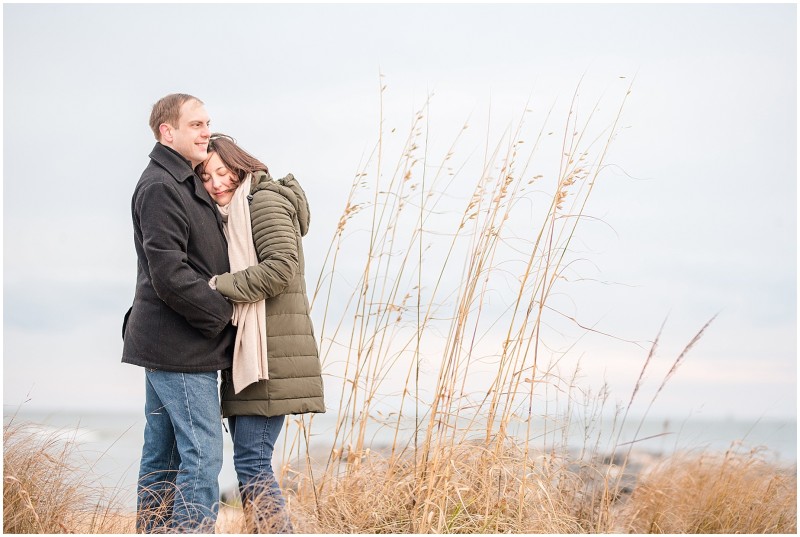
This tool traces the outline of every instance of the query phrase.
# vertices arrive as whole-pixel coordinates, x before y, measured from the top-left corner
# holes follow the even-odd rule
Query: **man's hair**
[[[160,124],[167,123],[176,128],[178,127],[180,116],[180,110],[184,103],[190,100],[194,100],[201,104],[205,104],[199,99],[189,94],[175,93],[166,96],[162,98],[153,105],[150,117],[149,124],[154,134],[157,141],[160,141],[161,134],[160,129]]]

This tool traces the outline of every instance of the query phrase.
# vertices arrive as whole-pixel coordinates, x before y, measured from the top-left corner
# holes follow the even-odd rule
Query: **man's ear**
[[[166,123],[162,123],[159,127],[160,137],[161,135],[161,140],[171,143],[173,142],[172,127]]]

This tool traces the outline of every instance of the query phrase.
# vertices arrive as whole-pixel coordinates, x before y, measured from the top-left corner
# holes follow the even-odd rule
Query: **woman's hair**
[[[230,136],[219,133],[213,133],[210,138],[208,148],[208,154],[216,153],[228,169],[236,174],[240,182],[243,181],[248,174],[260,171],[268,172],[267,166],[237,145],[235,140]],[[204,164],[202,162],[197,168],[198,173],[202,173]]]

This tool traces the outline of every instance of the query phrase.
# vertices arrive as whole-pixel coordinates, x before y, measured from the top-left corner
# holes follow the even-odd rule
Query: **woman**
[[[304,258],[301,239],[308,231],[310,215],[305,193],[291,174],[275,182],[265,165],[239,147],[231,137],[213,133],[208,148],[208,158],[196,168],[206,190],[217,204],[224,221],[232,272],[215,276],[209,283],[235,304],[234,319],[237,329],[233,368],[222,372],[221,396],[223,417],[228,417],[234,448],[234,462],[249,531],[292,532],[283,498],[271,465],[272,454],[286,415],[325,411],[320,363],[309,312],[304,275]]]

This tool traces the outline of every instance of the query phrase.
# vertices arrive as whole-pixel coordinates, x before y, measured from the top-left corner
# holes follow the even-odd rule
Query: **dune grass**
[[[119,507],[117,491],[103,489],[92,475],[70,461],[70,454],[75,450],[75,438],[65,437],[64,431],[47,433],[40,428],[29,424],[17,424],[13,422],[3,426],[3,533],[133,533],[134,517]]]
[[[428,521],[437,532],[454,533],[796,533],[796,470],[771,463],[763,451],[732,449],[725,453],[679,453],[646,467],[630,497],[619,503],[608,497],[611,466],[593,460],[581,468],[549,453],[525,460],[520,449],[509,448],[499,455],[476,442],[457,445],[447,470],[438,481],[437,504],[442,506]],[[75,444],[58,435],[45,435],[30,426],[6,425],[4,431],[4,533],[134,533],[134,516],[115,505],[116,492],[97,487],[84,469],[72,465],[69,455]],[[289,511],[297,533],[413,533],[417,522],[413,517],[418,491],[413,464],[391,464],[381,453],[368,452],[357,467],[333,487],[337,492],[324,494],[315,501],[292,487],[297,480],[286,482]],[[245,533],[246,527],[241,508],[223,507],[217,525],[217,533]],[[597,526],[600,513],[606,512],[604,527]],[[523,474],[527,476],[525,488],[520,487]]]
[[[743,453],[733,448],[725,453],[680,454],[661,462],[648,470],[633,493],[622,517],[621,526],[625,531],[635,533],[713,533],[732,534],[777,533],[793,534],[797,532],[797,489],[796,468],[782,470],[769,463],[758,450],[747,450]]]
[[[313,415],[287,419],[280,473],[294,530],[303,533],[445,533],[792,532],[796,529],[796,470],[768,463],[756,452],[723,456],[679,454],[649,468],[637,463],[633,442],[621,442],[621,431],[640,399],[662,335],[641,346],[644,362],[626,405],[610,408],[608,389],[580,385],[579,365],[563,373],[576,336],[590,331],[569,305],[568,283],[581,277],[580,265],[587,255],[578,238],[580,226],[596,220],[587,209],[595,187],[601,184],[611,144],[619,134],[622,109],[631,87],[625,88],[609,116],[600,117],[600,101],[583,106],[579,86],[563,114],[546,109],[537,128],[527,126],[533,112],[526,106],[519,120],[494,139],[490,126],[480,149],[466,141],[469,123],[453,129],[451,144],[434,143],[428,102],[414,115],[405,137],[387,125],[382,100],[378,141],[357,171],[311,297],[325,375],[327,405],[336,417],[335,429],[318,431]],[[40,504],[72,496],[60,492],[50,500],[41,491],[58,490],[57,485],[40,486],[37,475],[82,489],[62,468],[63,459],[40,453],[37,464],[46,465],[23,476],[6,462],[6,492],[16,507],[3,513],[6,528],[44,529],[55,533],[79,527],[92,534],[106,529],[103,515],[90,520],[68,513],[105,512],[102,498],[57,506]],[[645,414],[700,340],[713,318],[685,345],[645,405]],[[238,533],[247,529],[241,508],[223,508],[217,532]],[[19,457],[26,443],[14,440],[3,437],[7,456]],[[586,432],[577,452],[569,441],[569,431],[578,425]],[[600,430],[611,430],[611,440],[601,440]],[[375,443],[376,431],[392,441]],[[458,161],[459,150],[472,156]]]
[[[577,383],[578,369],[565,377],[558,366],[572,344],[559,344],[558,331],[565,325],[591,332],[561,300],[567,280],[578,277],[582,251],[576,244],[579,226],[595,219],[586,211],[594,188],[601,182],[610,146],[620,132],[620,119],[629,86],[604,126],[597,127],[601,102],[582,107],[579,86],[559,126],[551,125],[552,108],[533,132],[526,125],[529,109],[493,143],[485,139],[483,162],[475,171],[455,159],[468,124],[457,130],[451,145],[437,155],[430,141],[428,102],[415,114],[406,139],[393,139],[381,113],[378,143],[356,175],[313,295],[314,309],[323,320],[319,331],[325,369],[339,390],[333,402],[338,417],[330,453],[320,462],[298,456],[314,438],[314,417],[295,420],[287,427],[285,461],[298,452],[293,464],[284,466],[283,478],[290,483],[295,507],[311,531],[384,533],[607,532],[637,525],[620,517],[634,484],[629,467],[635,442],[620,443],[620,434],[635,404],[646,395],[641,387],[657,352],[661,332],[641,353],[647,356],[628,402],[609,413],[606,387],[593,393]],[[640,427],[656,399],[713,322],[713,317],[686,344],[645,404]],[[568,432],[576,420],[585,424],[586,438],[579,454],[569,449]],[[371,443],[376,428],[393,431],[393,441],[386,446]],[[450,197],[455,182],[472,185],[472,193],[461,200]],[[613,441],[601,445],[598,430],[611,428]],[[618,465],[602,462],[608,453],[619,457]]]

